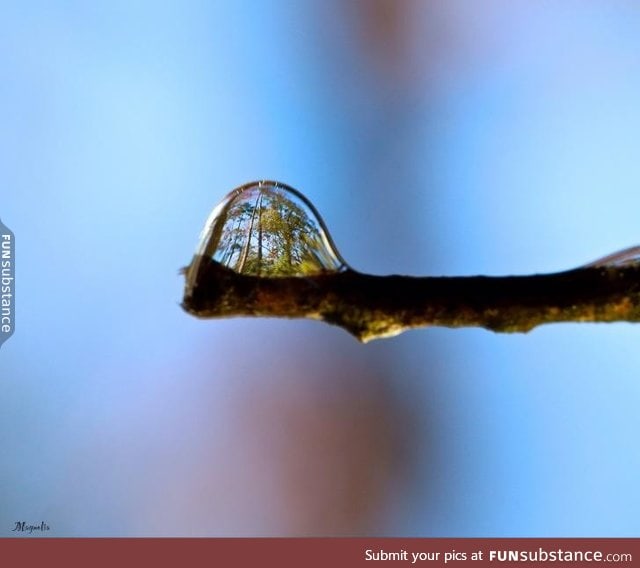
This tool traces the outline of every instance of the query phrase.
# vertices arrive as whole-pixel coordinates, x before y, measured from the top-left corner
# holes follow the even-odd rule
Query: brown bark
[[[186,272],[188,281],[182,306],[188,313],[203,318],[215,318],[241,316],[260,316],[316,319],[342,327],[363,342],[376,338],[395,335],[407,329],[428,326],[464,327],[477,326],[498,332],[526,332],[541,324],[560,322],[587,322],[640,321],[640,267],[584,267],[559,273],[522,276],[488,277],[484,276],[448,277],[371,276],[351,270],[308,277],[267,278],[241,275],[205,257],[196,257]]]

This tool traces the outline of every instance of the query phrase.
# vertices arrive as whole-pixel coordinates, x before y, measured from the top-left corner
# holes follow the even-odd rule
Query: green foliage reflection
[[[285,188],[274,184],[259,184],[247,188],[231,197],[228,205],[213,223],[223,224],[211,233],[220,237],[213,254],[213,259],[239,273],[258,276],[307,276],[340,269],[344,266],[338,254],[334,251],[320,220],[303,200]]]

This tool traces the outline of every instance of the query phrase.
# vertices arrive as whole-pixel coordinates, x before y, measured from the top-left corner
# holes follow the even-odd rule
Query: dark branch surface
[[[203,318],[217,318],[241,316],[312,318],[342,327],[363,342],[376,338],[395,335],[407,329],[426,326],[464,327],[476,326],[499,332],[526,332],[541,324],[559,322],[587,322],[640,321],[640,267],[586,267],[558,273],[522,276],[488,277],[484,276],[448,277],[372,276],[350,270],[309,277],[288,277],[270,278],[241,275],[205,257],[196,257],[186,271],[188,279],[196,284],[187,286],[182,306],[188,313]]]

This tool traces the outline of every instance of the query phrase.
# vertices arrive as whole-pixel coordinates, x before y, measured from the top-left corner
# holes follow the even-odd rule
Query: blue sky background
[[[189,262],[207,214],[231,188],[258,178],[278,179],[303,191],[321,212],[341,252],[354,268],[374,273],[447,274],[516,274],[562,270],[639,242],[640,164],[636,153],[640,119],[640,15],[632,4],[596,2],[295,2],[47,2],[3,3],[0,37],[0,217],[16,233],[17,318],[15,335],[0,349],[0,535],[9,536],[16,521],[47,522],[51,536],[401,535],[406,536],[639,536],[640,328],[630,324],[546,326],[525,335],[499,335],[480,330],[425,329],[362,346],[341,330],[310,321],[250,320],[198,321],[179,309],[183,280],[177,270]]]

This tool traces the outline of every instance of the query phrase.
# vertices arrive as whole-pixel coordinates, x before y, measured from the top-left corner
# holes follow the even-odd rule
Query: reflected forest
[[[341,269],[343,264],[338,255],[333,251],[320,220],[300,197],[283,187],[272,184],[261,184],[248,187],[229,197],[229,202],[214,222],[212,237],[218,240],[213,255],[214,260],[241,274],[272,277],[299,276],[308,276]]]

